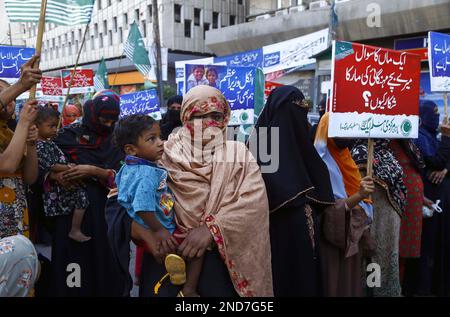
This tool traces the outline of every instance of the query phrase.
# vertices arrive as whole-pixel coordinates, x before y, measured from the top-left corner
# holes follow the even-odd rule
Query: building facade
[[[211,51],[205,46],[205,31],[212,29],[220,29],[224,27],[244,22],[248,13],[248,0],[158,0],[158,7],[160,27],[161,45],[169,49],[169,78],[174,60],[191,59],[197,56],[211,55]],[[133,65],[123,56],[123,50],[132,22],[137,23],[145,42],[150,47],[153,42],[153,28],[152,19],[153,9],[151,0],[96,0],[92,18],[86,34],[86,40],[81,53],[79,64],[96,69],[99,60],[104,57],[107,61],[108,71],[121,72],[134,70]],[[48,22],[44,36],[41,67],[45,71],[55,71],[62,68],[71,67],[75,64],[77,53],[82,43],[85,30],[84,25],[74,27],[60,26]],[[37,23],[22,23],[22,27],[25,31],[24,38],[26,46],[35,47],[37,32]]]
[[[26,44],[23,24],[17,23],[9,23],[3,1],[0,1],[0,45],[4,45],[25,46]]]

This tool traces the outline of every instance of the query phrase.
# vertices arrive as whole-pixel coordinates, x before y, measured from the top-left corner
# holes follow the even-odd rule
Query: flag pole
[[[69,96],[70,94],[70,90],[73,83],[74,76],[75,76],[82,50],[85,43],[87,32],[89,29],[89,23],[87,23],[86,26],[80,48],[79,48],[76,60],[70,80],[68,87],[67,93],[65,97],[65,98],[61,112],[63,113],[65,107],[68,101]],[[58,129],[60,128],[62,121],[62,115],[61,113],[60,119],[58,123]]]
[[[40,56],[42,48],[43,36],[45,29],[45,20],[46,12],[47,0],[42,0],[41,5],[41,9],[38,27],[38,30],[36,42],[36,55]],[[33,85],[30,90],[29,99],[35,99],[36,97],[36,85]],[[40,58],[34,63],[33,68],[38,68],[40,63]]]

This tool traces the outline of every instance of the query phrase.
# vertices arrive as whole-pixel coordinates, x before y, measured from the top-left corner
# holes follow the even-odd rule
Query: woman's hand
[[[77,187],[81,185],[81,182],[79,181],[73,180],[75,181],[66,181],[63,176],[65,172],[61,172],[57,173],[55,172],[51,172],[49,175],[50,180],[57,182],[58,184],[64,188],[69,189],[71,189]]]
[[[428,208],[432,210],[434,209],[433,206],[434,202],[424,196],[423,199],[423,204],[428,207]]]
[[[444,121],[441,125],[440,128],[442,134],[448,137],[450,137],[450,123]]]
[[[38,138],[38,130],[35,124],[31,125],[28,131],[27,139],[26,141],[28,146],[35,146]]]
[[[164,228],[160,230],[155,232],[155,237],[157,241],[157,244],[159,251],[160,254],[165,257],[166,255],[171,253],[175,253],[177,248],[178,244],[176,240],[170,233],[167,229]]]
[[[206,225],[203,225],[190,231],[185,239],[179,247],[178,252],[185,258],[190,258],[199,257],[203,256],[204,252],[205,252],[207,247],[212,243],[213,237],[210,232]]]
[[[42,77],[42,72],[38,67],[34,68],[34,64],[38,61],[40,60],[40,56],[34,55],[31,59],[21,66],[21,75],[18,83],[21,87],[23,91],[27,91],[28,90],[33,86],[39,83]]]
[[[375,185],[372,178],[373,177],[367,176],[363,178],[360,183],[360,188],[359,192],[360,196],[364,199],[368,198],[375,190]]]
[[[89,177],[93,175],[93,169],[94,167],[90,165],[77,165],[72,167],[68,170],[64,172],[63,173],[63,179],[66,181],[80,180]]]
[[[20,113],[20,116],[18,124],[25,124],[25,126],[30,127],[33,123],[35,120],[37,116],[37,100],[30,100],[26,102],[25,103]]]
[[[437,185],[441,184],[444,179],[446,176],[449,170],[445,169],[441,171],[434,171],[430,174],[428,178],[432,183]]]

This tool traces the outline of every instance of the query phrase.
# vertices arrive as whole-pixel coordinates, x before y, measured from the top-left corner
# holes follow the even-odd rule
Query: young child
[[[80,242],[85,242],[92,239],[81,232],[81,225],[85,211],[89,204],[88,196],[86,191],[82,187],[78,186],[71,188],[62,188],[57,182],[52,182],[46,177],[44,184],[44,191],[43,198],[45,215],[49,217],[63,215],[67,215],[73,212],[71,231],[69,233],[69,237],[74,240]],[[73,165],[69,163],[64,154],[51,139],[56,136],[59,117],[59,113],[50,107],[41,107],[38,112],[36,123],[39,135],[37,144],[37,148],[39,163],[39,169],[43,171],[47,175],[51,172],[58,173],[69,170]]]
[[[164,151],[163,144],[160,138],[160,128],[158,123],[150,117],[145,115],[132,115],[120,120],[115,127],[114,136],[116,144],[127,154],[125,162],[116,177],[116,183],[118,187],[118,202],[125,208],[132,219],[154,233],[158,250],[151,250],[154,256],[162,260],[167,254],[175,253],[179,242],[172,234],[177,231],[173,212],[174,197],[167,185],[167,171],[154,163],[162,157]],[[203,258],[196,258],[188,263],[186,281],[180,295],[188,297],[197,296],[197,285],[202,266]]]

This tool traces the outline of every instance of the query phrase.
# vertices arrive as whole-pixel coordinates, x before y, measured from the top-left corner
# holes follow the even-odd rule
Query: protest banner
[[[287,69],[299,67],[314,63],[316,60],[311,57],[327,49],[328,47],[328,40],[329,32],[327,28],[307,35],[263,47],[263,69],[265,74]]]
[[[41,85],[42,95],[39,99],[47,101],[61,102],[65,100],[64,99],[62,89],[62,79],[59,77],[51,77],[43,76],[41,80]]]
[[[430,75],[431,91],[436,92],[444,92],[444,120],[448,122],[448,97],[447,92],[450,92],[450,35],[434,32],[429,32],[428,37],[428,49],[429,61]]]
[[[354,43],[337,41],[333,43],[332,83],[329,133],[329,137],[370,138],[418,138],[419,112],[420,56],[413,54]]]
[[[62,70],[63,93],[67,95],[70,86],[70,93],[74,94],[89,93],[95,91],[94,82],[94,73],[92,69],[77,69],[74,74],[74,70]]]
[[[156,120],[161,120],[161,114],[158,97],[156,89],[142,91],[126,94],[120,96],[120,107],[121,111],[120,116],[121,118],[127,116],[137,114],[143,114],[148,115],[152,117]]]
[[[316,60],[311,57],[327,49],[328,45],[329,32],[328,28],[313,33],[270,45],[254,50],[241,52],[224,56],[175,62],[176,72],[176,81],[178,86],[184,86],[184,81],[185,77],[184,70],[186,64],[197,65],[220,65],[234,67],[252,67],[261,68],[266,75],[273,73],[279,74],[278,78],[285,74],[285,70],[290,69],[294,70],[299,67],[314,63]],[[179,89],[179,94],[183,91]]]
[[[249,67],[234,67],[210,65],[193,65],[185,64],[185,74],[186,92],[198,85],[207,85],[215,87],[221,91],[229,103],[231,110],[231,117],[228,125],[254,124],[254,119],[256,73],[257,69]],[[205,71],[201,74],[194,71],[200,67]]]
[[[8,46],[0,46],[0,79],[4,80],[11,84],[15,83],[20,77],[21,66],[31,59],[35,52],[35,48],[31,48]]]

